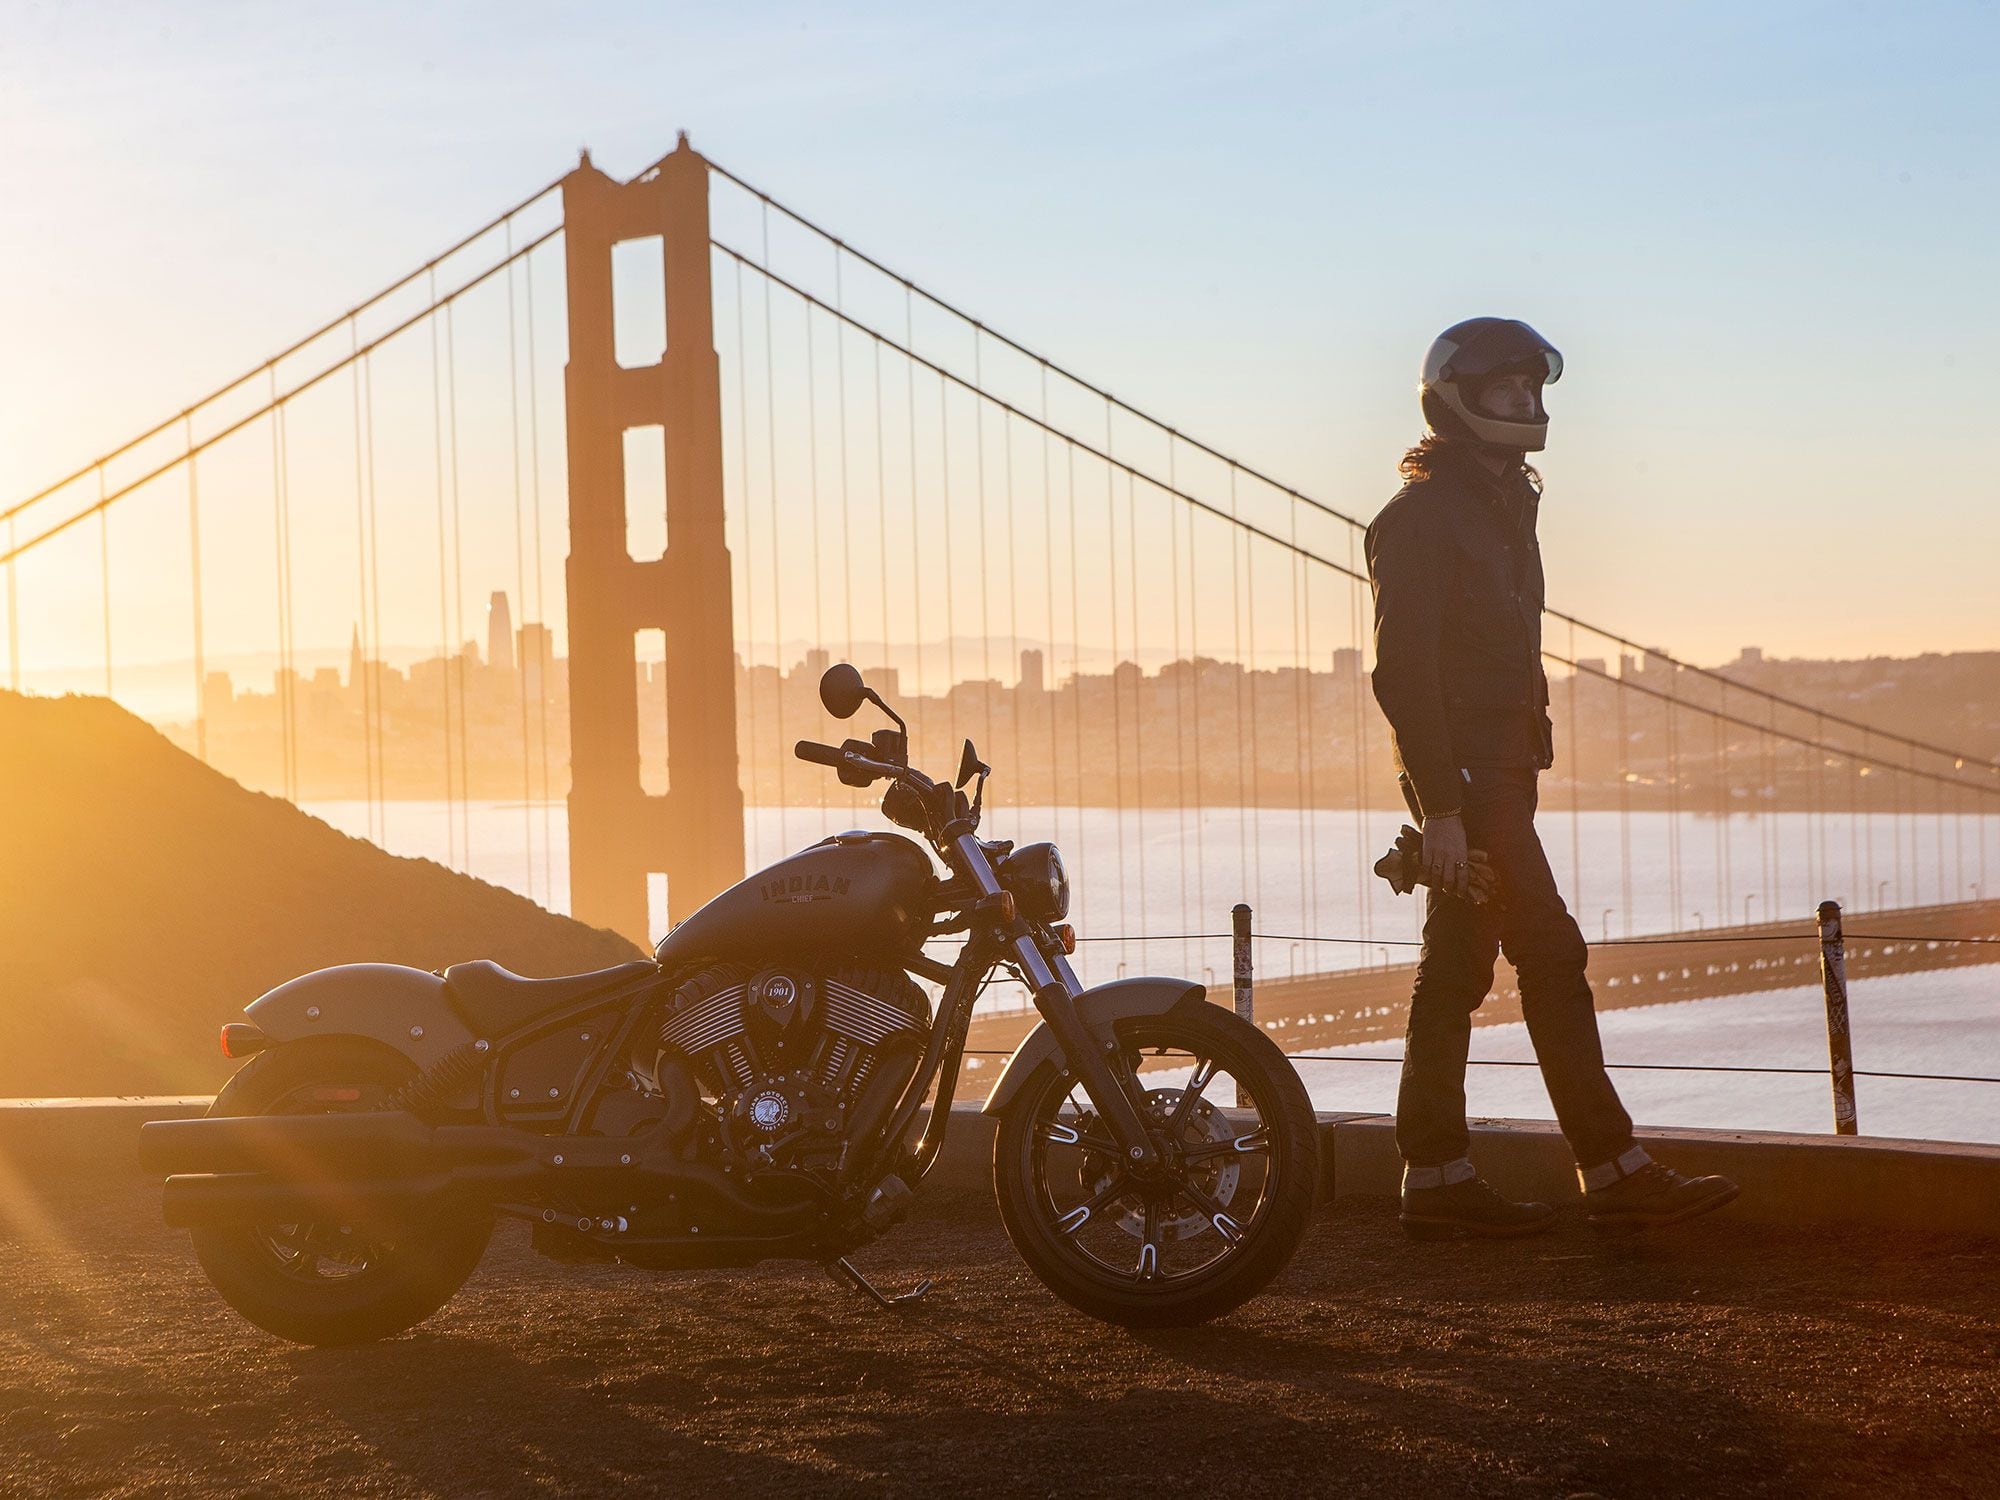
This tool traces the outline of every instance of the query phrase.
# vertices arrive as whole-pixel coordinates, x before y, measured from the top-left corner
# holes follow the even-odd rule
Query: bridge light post
[[[1746,893],[1744,900],[1743,926],[1751,925],[1751,918],[1750,911],[1752,903],[1758,899],[1757,892]]]
[[[1606,943],[1610,942],[1608,927],[1609,918],[1616,909],[1612,908],[1604,908],[1601,915],[1601,940]]]
[[[1887,879],[1878,882],[1876,910],[1881,910],[1885,908],[1886,902],[1886,891],[1890,883]]]

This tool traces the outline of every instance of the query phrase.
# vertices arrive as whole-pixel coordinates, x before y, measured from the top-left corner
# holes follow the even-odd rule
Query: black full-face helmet
[[[1437,429],[1432,403],[1436,402],[1479,443],[1518,452],[1539,451],[1545,447],[1548,418],[1538,399],[1535,416],[1525,420],[1503,419],[1486,414],[1475,400],[1480,382],[1495,375],[1527,372],[1547,384],[1558,380],[1564,365],[1559,351],[1529,325],[1517,320],[1481,316],[1452,325],[1434,340],[1424,360],[1420,385],[1427,416]]]

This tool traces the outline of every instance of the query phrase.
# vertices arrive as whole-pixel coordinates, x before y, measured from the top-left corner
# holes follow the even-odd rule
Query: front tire
[[[1212,1003],[1113,1023],[1120,1050],[1143,1086],[1163,1068],[1186,1068],[1185,1076],[1146,1090],[1148,1116],[1165,1142],[1172,1170],[1154,1184],[1127,1179],[1107,1127],[1098,1121],[1076,1080],[1055,1064],[1046,1064],[1014,1101],[995,1136],[995,1195],[1009,1238],[1039,1279],[1062,1300],[1099,1319],[1132,1327],[1187,1326],[1227,1313],[1264,1289],[1290,1259],[1304,1237],[1317,1199],[1319,1160],[1317,1123],[1303,1084],[1284,1054],[1256,1027]]]
[[[443,1306],[477,1266],[493,1230],[492,1216],[484,1213],[440,1219],[412,1228],[391,1241],[365,1238],[338,1224],[215,1225],[191,1230],[196,1257],[223,1299],[250,1322],[280,1337],[310,1346],[372,1342],[406,1330]],[[360,1111],[379,1107],[417,1072],[410,1060],[381,1045],[349,1037],[289,1043],[256,1056],[231,1077],[207,1112],[211,1116]]]

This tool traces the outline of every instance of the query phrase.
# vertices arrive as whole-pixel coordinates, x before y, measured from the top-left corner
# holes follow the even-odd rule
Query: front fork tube
[[[1071,1073],[1079,1080],[1101,1120],[1105,1122],[1122,1149],[1129,1168],[1144,1169],[1157,1163],[1158,1153],[1125,1080],[1109,1061],[1117,1052],[1115,1041],[1103,1046],[1082,1021],[1076,1009],[1077,982],[1066,961],[1059,957],[1055,977],[1035,994],[1035,1006],[1053,1030]]]

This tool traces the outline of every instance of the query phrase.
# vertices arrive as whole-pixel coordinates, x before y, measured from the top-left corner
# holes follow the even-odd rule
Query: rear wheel
[[[1303,1085],[1284,1054],[1256,1028],[1215,1005],[1115,1023],[1120,1050],[1137,1072],[1165,1169],[1149,1181],[1128,1173],[1114,1141],[1073,1076],[1048,1064],[1014,1102],[995,1137],[995,1189],[1008,1236],[1038,1277],[1063,1300],[1096,1317],[1134,1327],[1196,1324],[1229,1311],[1263,1289],[1291,1258],[1307,1229],[1317,1195],[1319,1160],[1316,1120]]]
[[[477,1266],[492,1232],[492,1217],[482,1214],[424,1222],[389,1237],[335,1223],[283,1223],[202,1227],[191,1230],[196,1256],[223,1299],[255,1325],[286,1339],[318,1346],[378,1340],[414,1326],[445,1303]],[[288,1043],[253,1058],[229,1080],[208,1111],[211,1116],[357,1112],[380,1108],[417,1073],[411,1061],[385,1047],[350,1037]]]

